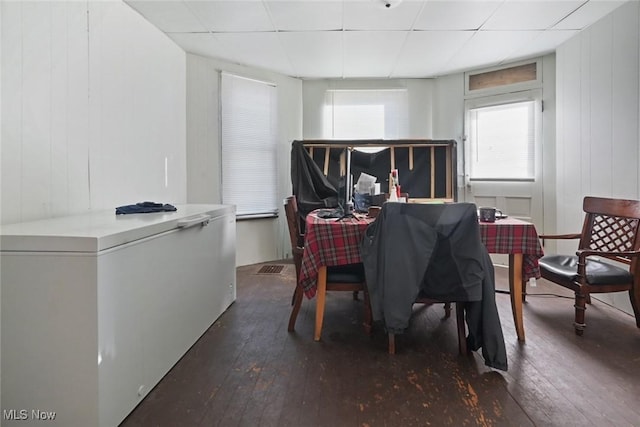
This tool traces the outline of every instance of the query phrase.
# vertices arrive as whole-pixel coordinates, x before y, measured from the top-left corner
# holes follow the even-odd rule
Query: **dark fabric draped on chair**
[[[481,240],[475,205],[470,203],[434,204],[386,203],[376,221],[370,225],[362,244],[362,255],[371,302],[374,321],[382,321],[389,332],[393,334],[402,332],[408,327],[413,305],[419,295],[437,300],[463,303],[469,332],[466,343],[472,351],[481,348],[486,365],[506,371],[507,362],[505,345],[495,300],[494,270],[488,253]]]

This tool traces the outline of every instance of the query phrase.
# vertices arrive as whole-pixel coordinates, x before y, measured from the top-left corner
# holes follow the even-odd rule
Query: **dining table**
[[[299,283],[308,299],[315,296],[319,280],[326,280],[326,267],[335,266],[362,262],[360,255],[361,242],[367,228],[375,219],[363,214],[355,214],[349,217],[337,218],[323,217],[327,210],[317,210],[306,215],[304,249],[299,279]],[[523,318],[523,302],[525,298],[525,284],[532,278],[540,278],[540,271],[538,261],[544,253],[534,224],[520,219],[508,217],[491,222],[479,222],[481,238],[490,254],[507,254],[509,258],[509,292],[516,334],[519,341],[525,341]],[[326,286],[326,282],[319,284]]]
[[[538,261],[544,254],[537,231],[533,223],[516,218],[509,217],[494,220],[496,222],[480,222],[481,239],[490,254],[508,254],[508,262],[509,292],[516,334],[519,341],[525,341],[525,336],[523,320],[523,305],[526,295],[526,283],[532,278],[536,279],[541,277]]]

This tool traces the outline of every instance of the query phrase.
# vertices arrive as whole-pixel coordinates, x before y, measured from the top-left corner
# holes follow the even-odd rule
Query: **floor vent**
[[[270,264],[269,265],[265,265],[261,267],[257,274],[279,274],[283,271],[284,265],[280,265]]]

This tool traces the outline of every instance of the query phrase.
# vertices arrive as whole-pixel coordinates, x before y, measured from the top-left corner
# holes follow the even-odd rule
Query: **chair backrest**
[[[295,195],[291,195],[284,199],[284,208],[287,221],[292,249],[298,246],[301,246],[300,236],[301,237],[299,222],[299,218],[297,204],[297,200]]]
[[[473,286],[472,292],[477,295],[482,291],[477,277],[484,277],[484,257],[486,249],[481,239],[475,204],[469,203],[437,204],[385,203],[367,237],[371,237],[371,249],[365,244],[366,249],[376,254],[375,263],[385,259],[383,268],[392,267],[403,271],[403,276],[414,275],[408,279],[388,286],[412,292],[423,291],[428,295],[443,301],[463,301],[460,295],[466,295],[468,286]],[[368,257],[373,265],[374,260]]]
[[[284,207],[291,243],[292,255],[296,271],[296,277],[299,278],[301,269],[303,250],[304,252],[304,238],[300,231],[300,217],[298,211],[296,196],[292,195],[284,199]]]
[[[614,252],[640,250],[640,201],[631,200],[591,197],[585,197],[583,201],[583,208],[585,215],[582,233],[578,249],[607,251]],[[631,265],[631,260],[623,256],[612,256],[608,258]]]

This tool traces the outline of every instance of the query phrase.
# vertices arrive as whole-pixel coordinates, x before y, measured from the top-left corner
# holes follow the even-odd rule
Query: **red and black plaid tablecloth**
[[[306,216],[305,242],[300,277],[300,281],[307,297],[311,298],[315,295],[317,274],[318,269],[322,266],[333,266],[357,263],[361,262],[360,253],[360,244],[367,227],[375,219],[355,217],[338,219],[327,218],[327,219],[320,218],[313,212]]]
[[[349,264],[361,262],[360,253],[361,240],[368,226],[374,219],[364,218],[322,219],[312,212],[306,218],[305,244],[300,275],[300,282],[308,298],[315,296],[317,273],[320,266],[331,266]],[[494,223],[481,223],[480,228],[482,240],[490,253],[501,254],[523,253],[523,282],[533,277],[540,278],[538,259],[543,256],[543,251],[534,225],[517,219],[508,218],[499,220]]]
[[[523,281],[525,282],[531,278],[540,278],[540,271],[538,263],[538,259],[544,255],[537,232],[533,224],[513,218],[499,219],[494,223],[480,223],[481,238],[489,253],[498,254],[510,254],[519,253],[523,254]]]

